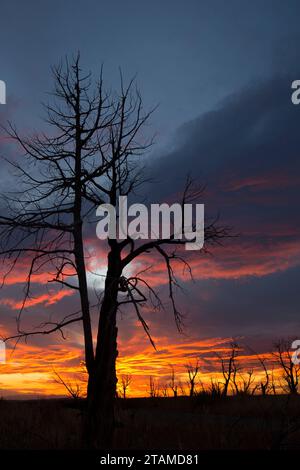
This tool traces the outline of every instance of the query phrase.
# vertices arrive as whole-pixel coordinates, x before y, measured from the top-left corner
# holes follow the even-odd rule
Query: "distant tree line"
[[[208,395],[214,397],[226,397],[230,395],[264,395],[289,394],[294,395],[299,393],[300,364],[294,363],[292,352],[290,348],[292,340],[282,339],[275,343],[270,356],[253,354],[259,367],[244,369],[241,364],[241,355],[242,347],[236,342],[231,342],[227,352],[223,355],[217,354],[219,361],[220,371],[211,377],[209,383],[204,383],[201,379],[201,357],[195,357],[184,366],[184,373],[175,370],[173,364],[169,365],[170,373],[167,379],[163,383],[156,377],[150,374],[147,386],[147,395],[152,398],[161,397],[171,397]],[[81,372],[80,383],[76,381],[72,383],[62,378],[58,372],[54,371],[54,380],[65,388],[69,396],[77,399],[85,397],[84,388],[85,376]],[[124,399],[128,398],[130,389],[134,389],[134,378],[132,374],[118,374],[117,396]]]

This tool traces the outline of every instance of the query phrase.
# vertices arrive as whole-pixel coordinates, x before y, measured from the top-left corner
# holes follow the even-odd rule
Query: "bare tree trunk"
[[[116,360],[118,355],[117,344],[117,334],[116,317],[118,305],[118,295],[119,279],[121,272],[121,263],[119,250],[114,246],[108,257],[108,268],[103,301],[101,308],[95,360],[93,369],[89,376],[87,403],[88,401],[86,437],[89,447],[107,449],[112,447],[115,422],[114,406],[115,404],[117,379],[116,374]]]
[[[82,183],[81,181],[83,161],[82,156],[82,143],[81,136],[82,128],[80,107],[81,105],[81,92],[80,87],[79,66],[75,68],[76,79],[75,86],[75,103],[74,107],[75,115],[75,166],[74,185],[75,189],[74,194],[73,219],[74,227],[73,231],[75,264],[77,269],[78,280],[80,297],[82,316],[84,338],[85,350],[85,360],[88,373],[92,370],[94,358],[93,343],[88,292],[84,254],[84,247],[82,225],[83,227],[82,214]]]
[[[78,274],[78,281],[80,292],[80,297],[82,316],[84,338],[85,352],[85,359],[86,367],[89,374],[92,369],[94,360],[93,344],[91,323],[87,284],[85,264],[83,246],[82,231],[81,227],[74,231],[74,244],[75,258]]]
[[[230,380],[230,376],[229,378],[226,378],[224,383],[224,387],[222,393],[223,396],[227,397],[228,393],[228,388]]]

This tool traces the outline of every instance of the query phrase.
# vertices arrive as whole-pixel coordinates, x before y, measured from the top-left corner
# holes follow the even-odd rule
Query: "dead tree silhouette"
[[[230,352],[228,357],[224,358],[218,355],[221,361],[222,373],[224,380],[222,383],[222,395],[226,397],[228,395],[229,387],[231,383],[235,383],[237,371],[236,360],[239,348],[238,344],[235,341],[230,344]]]
[[[266,358],[258,356],[257,355],[258,360],[260,363],[263,369],[265,378],[260,380],[260,384],[259,385],[261,392],[262,395],[264,396],[268,394],[270,390],[271,386],[270,383],[270,374],[267,368],[266,363]]]
[[[231,353],[228,362],[228,368],[227,373],[223,374],[225,379],[224,388],[230,384],[227,381],[230,376],[231,386],[232,392],[237,395],[249,395],[254,394],[258,386],[258,385],[251,386],[255,383],[254,369],[249,369],[246,373],[242,371],[241,365],[239,365],[237,360],[238,352],[241,349],[237,343],[231,343]],[[223,366],[222,369],[224,371]],[[227,390],[228,393],[228,387]]]
[[[81,383],[76,382],[75,384],[71,382],[65,380],[58,372],[54,370],[53,373],[55,382],[63,386],[66,390],[69,396],[70,397],[76,400],[83,398],[84,394]]]
[[[272,391],[273,395],[276,395],[277,393],[276,379],[274,375],[274,365],[273,365],[271,370],[270,379],[271,379],[270,382],[270,390]]]
[[[159,396],[159,385],[156,379],[152,376],[150,376],[149,379],[149,395],[151,398],[155,398]]]
[[[190,363],[186,365],[186,368],[188,376],[189,394],[191,398],[195,395],[196,379],[200,370],[200,362],[197,358],[193,365],[190,361]]]
[[[107,267],[104,288],[98,305],[91,305],[87,281],[87,267],[88,245],[84,233],[96,208],[103,203],[109,203],[116,207],[118,196],[131,194],[146,181],[140,161],[153,142],[152,138],[145,140],[142,130],[153,111],[144,112],[142,100],[133,80],[125,87],[121,74],[119,93],[105,92],[101,71],[100,80],[94,84],[91,75],[81,71],[79,54],[71,62],[67,61],[53,69],[54,81],[53,103],[45,104],[50,132],[27,138],[20,135],[15,126],[10,123],[6,129],[12,141],[18,144],[24,152],[25,164],[14,161],[8,162],[19,174],[18,185],[20,190],[12,196],[3,196],[2,200],[6,205],[0,217],[1,236],[0,255],[7,266],[7,275],[17,266],[22,257],[26,257],[29,266],[23,304],[17,319],[17,333],[6,339],[18,340],[34,335],[48,335],[57,331],[64,337],[64,328],[77,322],[81,322],[84,339],[85,361],[88,374],[86,422],[84,432],[87,446],[107,448],[111,446],[114,429],[114,409],[117,381],[116,373],[117,345],[117,312],[125,303],[133,308],[151,343],[155,346],[150,334],[148,325],[142,315],[141,309],[149,300],[154,308],[163,308],[162,303],[157,292],[143,276],[145,270],[126,278],[123,271],[138,259],[150,253],[153,259],[154,254],[164,261],[168,282],[170,303],[178,330],[182,329],[182,317],[175,303],[174,290],[178,283],[175,277],[174,264],[180,262],[190,270],[185,253],[175,252],[185,240],[177,240],[173,234],[167,239],[151,240],[143,243],[128,237],[123,240],[109,239],[105,242],[108,253],[106,261]],[[59,320],[46,322],[39,328],[32,331],[24,330],[21,325],[22,313],[32,292],[32,279],[37,273],[45,272],[50,273],[48,282],[57,284],[66,289],[74,290],[79,296],[79,307],[77,312],[71,313]],[[219,244],[228,234],[227,227],[218,227],[216,219],[205,226],[205,245]],[[193,201],[202,194],[202,189],[197,188],[189,178],[182,195],[182,204]],[[91,314],[96,308],[99,312],[99,319],[94,338],[91,325]]]
[[[269,394],[273,389],[273,372],[270,372],[267,367],[267,359],[268,358],[263,355],[258,354],[253,348],[248,345],[247,347],[251,353],[255,355],[264,372],[264,377],[261,378],[255,387],[253,394],[257,389],[260,389],[261,395],[265,396]]]
[[[234,389],[236,394],[239,395],[253,395],[257,389],[258,388],[258,384],[257,384],[252,387],[253,383],[254,385],[255,378],[253,369],[249,369],[244,375],[243,373],[239,374],[239,381],[237,378],[236,374],[234,374],[233,379]]]
[[[178,389],[179,387],[177,381],[176,383],[176,379],[174,367],[175,366],[171,365],[171,377],[169,385],[169,387],[172,391],[174,397],[177,397],[178,395]]]
[[[297,394],[298,392],[299,381],[300,373],[300,365],[293,362],[291,348],[292,340],[286,339],[281,339],[275,343],[274,346],[275,351],[272,354],[278,366],[279,364],[282,374],[282,378],[285,384],[284,387],[285,391],[291,394]]]
[[[121,390],[123,399],[127,399],[126,398],[127,391],[129,387],[132,382],[132,376],[129,374],[121,375]]]

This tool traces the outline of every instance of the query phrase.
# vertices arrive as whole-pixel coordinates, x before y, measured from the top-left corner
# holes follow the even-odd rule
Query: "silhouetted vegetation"
[[[191,449],[200,450],[223,449],[291,449],[300,450],[300,397],[296,395],[247,395],[223,396],[218,399],[207,391],[192,397],[187,396],[169,397],[118,399],[116,413],[118,426],[115,431],[112,448],[122,449],[176,449],[180,450]],[[83,417],[84,400],[56,399],[50,400],[15,401],[0,400],[0,449],[80,449],[82,445],[81,436],[81,428]]]

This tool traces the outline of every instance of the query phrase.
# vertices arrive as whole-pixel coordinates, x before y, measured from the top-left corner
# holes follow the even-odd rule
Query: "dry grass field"
[[[114,449],[143,450],[198,450],[300,450],[300,396],[236,396],[223,399],[202,394],[192,398],[187,397],[169,398],[151,398],[119,400],[117,404],[117,424],[114,445]],[[35,449],[78,449],[82,448],[80,431],[84,402],[70,399],[47,399],[41,400],[22,401],[0,400],[0,449]]]

